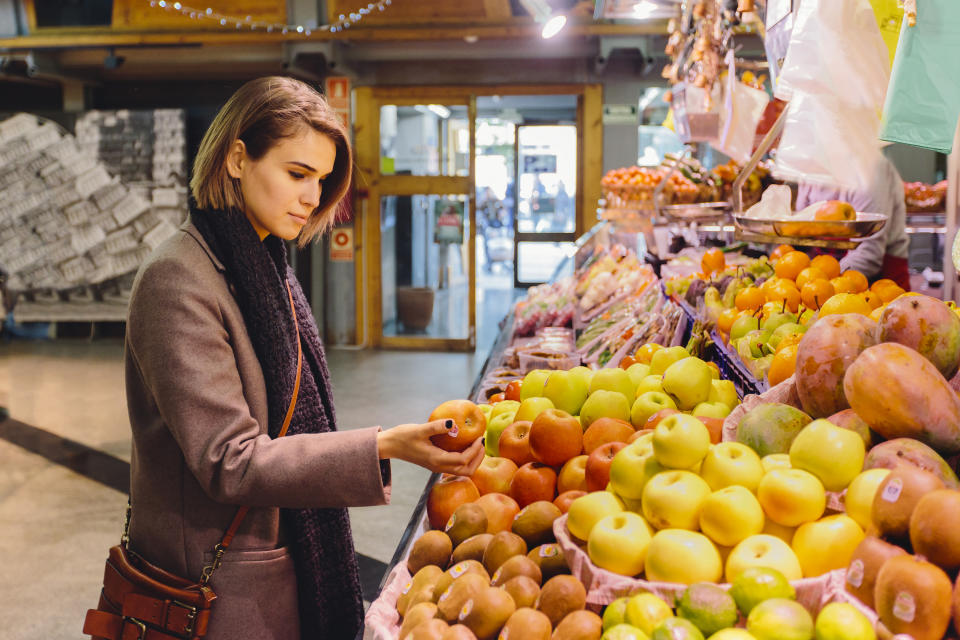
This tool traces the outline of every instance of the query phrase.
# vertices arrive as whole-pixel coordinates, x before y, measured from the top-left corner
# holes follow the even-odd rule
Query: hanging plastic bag
[[[721,120],[721,130],[716,148],[737,162],[744,163],[751,157],[757,127],[764,113],[769,97],[766,91],[750,87],[737,79],[733,50],[728,50],[726,61],[728,68],[724,94],[724,105]]]
[[[706,90],[687,83],[678,83],[671,89],[672,97],[671,105],[676,133],[682,142],[706,142],[716,146],[719,139],[721,123],[722,91],[719,83],[715,82],[709,95]]]
[[[778,98],[789,100],[785,126],[776,157],[775,174],[782,179],[852,189],[864,189],[868,187],[883,159],[878,138],[880,127],[880,114],[889,78],[888,54],[869,0],[804,0],[797,11],[789,48],[775,94]]]
[[[905,143],[950,154],[960,115],[960,81],[956,67],[960,59],[960,0],[924,0],[917,9],[916,26],[910,27],[904,19],[883,115],[882,140]]]

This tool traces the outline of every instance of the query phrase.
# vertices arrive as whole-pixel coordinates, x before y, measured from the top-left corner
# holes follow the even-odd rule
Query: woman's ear
[[[237,139],[233,142],[228,151],[226,159],[226,167],[228,175],[232,178],[237,179],[241,177],[244,164],[246,160],[246,154],[245,145],[242,140]]]

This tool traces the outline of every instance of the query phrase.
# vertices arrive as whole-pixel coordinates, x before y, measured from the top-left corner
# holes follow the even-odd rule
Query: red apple
[[[553,501],[554,505],[558,507],[562,513],[567,513],[572,502],[578,498],[588,494],[586,491],[578,490],[571,490],[559,494],[557,498]]]
[[[579,421],[567,412],[556,409],[547,409],[538,414],[530,428],[529,440],[531,452],[535,460],[549,466],[558,467],[582,452],[583,446],[583,429]]]
[[[521,394],[522,380],[514,380],[508,383],[504,391],[505,400],[510,400],[521,401]]]
[[[720,418],[701,416],[696,416],[700,421],[704,423],[707,427],[710,434],[710,440],[712,444],[721,443],[724,419]]]
[[[632,443],[644,435],[648,433],[653,433],[652,429],[643,428],[645,429],[638,430],[628,439],[627,444]]]
[[[518,504],[522,508],[531,503],[542,500],[550,502],[556,497],[556,491],[557,475],[553,468],[537,462],[531,462],[521,466],[515,474],[511,482],[510,495]]]
[[[451,400],[443,403],[434,409],[429,418],[430,421],[445,419],[453,419],[455,423],[454,427],[445,433],[432,436],[431,439],[436,446],[448,451],[463,451],[484,434],[486,429],[486,419],[482,411],[476,404],[467,400]]]
[[[680,412],[677,409],[665,408],[653,414],[647,421],[644,426],[644,430],[653,430],[665,418]]]
[[[505,493],[509,491],[510,482],[518,467],[513,461],[502,457],[492,457],[486,456],[477,468],[471,478],[481,495],[494,492]]]
[[[477,489],[469,477],[447,475],[440,478],[431,488],[427,501],[427,510],[428,520],[432,529],[443,529],[452,513],[462,504],[473,501],[480,497]]]
[[[565,463],[558,474],[557,487],[558,493],[562,493],[572,490],[587,490],[587,486],[585,478],[585,469],[588,457],[584,454],[572,458]]]
[[[583,435],[583,452],[588,455],[600,446],[609,442],[626,442],[635,431],[631,423],[611,417],[601,417],[590,424]]]
[[[501,433],[498,443],[500,456],[512,460],[518,467],[534,461],[530,448],[529,434],[532,421],[519,421],[511,424]]]
[[[601,446],[588,456],[585,468],[585,479],[588,492],[604,490],[609,482],[610,468],[614,455],[627,445],[621,442],[610,442]]]
[[[486,493],[473,502],[480,506],[487,515],[487,533],[495,534],[501,531],[510,531],[516,514],[520,512],[520,507],[514,499],[503,493]]]

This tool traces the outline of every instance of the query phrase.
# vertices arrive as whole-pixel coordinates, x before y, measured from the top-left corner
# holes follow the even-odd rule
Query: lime
[[[831,603],[823,608],[816,619],[815,630],[816,640],[876,640],[876,634],[870,620],[852,605],[847,603]]]
[[[605,631],[600,640],[649,640],[649,636],[636,627],[628,624],[618,624]]]
[[[756,640],[756,638],[747,631],[739,628],[729,628],[720,631],[710,636],[707,640]]]
[[[605,609],[602,616],[603,630],[605,631],[612,627],[625,622],[625,609],[630,597],[621,597],[610,603]]]
[[[773,598],[761,602],[752,609],[747,619],[747,630],[758,640],[814,640],[814,625],[812,617],[803,606],[795,601],[784,598]]]
[[[690,621],[682,618],[670,618],[661,622],[653,631],[651,636],[651,640],[704,640],[704,636],[698,628]]]
[[[627,623],[640,629],[648,636],[658,624],[664,620],[673,616],[673,610],[662,599],[651,593],[643,593],[631,597],[626,606],[625,617]]]
[[[796,595],[793,587],[781,572],[773,568],[765,567],[751,567],[743,571],[733,579],[730,593],[743,615],[748,615],[756,605],[770,598],[778,598],[795,599]]]
[[[681,596],[677,606],[677,616],[691,621],[706,637],[720,630],[734,626],[739,616],[736,603],[731,595],[726,591],[713,583],[697,583],[688,587]]]

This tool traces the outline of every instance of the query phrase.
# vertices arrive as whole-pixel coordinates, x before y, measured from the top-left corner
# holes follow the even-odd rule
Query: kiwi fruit
[[[512,598],[506,591],[493,587],[487,587],[476,594],[462,606],[458,618],[458,622],[468,627],[476,636],[480,640],[493,640],[506,622],[517,608]]]
[[[944,488],[943,482],[933,474],[908,464],[901,464],[894,468],[884,479],[878,488],[872,506],[872,521],[883,537],[902,539],[908,535],[910,519],[913,511],[920,499],[931,491]]]
[[[457,624],[451,626],[446,630],[440,640],[477,640],[477,638],[473,632],[466,626],[462,624]]]
[[[487,515],[483,508],[472,502],[459,505],[446,523],[445,532],[449,537],[454,548],[469,537],[487,532]]]
[[[501,630],[498,640],[551,640],[552,626],[549,618],[543,613],[532,608],[518,608],[509,618]]]
[[[474,560],[481,562],[487,546],[493,537],[493,534],[487,533],[483,533],[473,536],[463,541],[455,548],[449,562],[455,564],[467,560]]]
[[[438,616],[449,624],[456,623],[460,610],[466,602],[472,598],[481,590],[489,587],[489,581],[479,574],[473,573],[468,573],[455,580],[439,598],[437,602],[438,610]]]
[[[466,560],[452,566],[437,579],[434,592],[434,602],[437,602],[439,598],[455,580],[468,573],[475,573],[481,576],[489,583],[490,578],[489,574],[480,562],[475,560]]]
[[[561,511],[553,502],[543,501],[536,501],[524,507],[516,516],[511,527],[512,532],[524,539],[528,547],[532,547],[555,541],[553,530],[553,522],[562,515]]]
[[[875,604],[880,620],[892,634],[909,634],[915,640],[939,640],[944,637],[950,622],[952,591],[951,581],[942,569],[915,556],[899,555],[888,559],[880,569],[875,586]]]
[[[960,568],[960,491],[944,489],[930,491],[919,500],[911,516],[909,530],[911,543],[915,553],[923,556],[930,562],[938,566],[948,573]]]
[[[518,608],[525,607],[533,608],[539,596],[540,590],[539,584],[529,577],[522,575],[517,575],[499,586],[510,594]]]
[[[576,578],[570,575],[559,575],[551,578],[542,586],[538,600],[536,604],[536,609],[544,613],[550,620],[555,628],[567,614],[585,608],[586,602],[586,590],[582,583]]]
[[[448,630],[448,625],[442,620],[434,618],[426,621],[414,627],[404,640],[441,640],[442,636]]]
[[[539,585],[542,580],[542,573],[538,565],[526,555],[517,555],[510,558],[506,561],[496,570],[491,578],[491,582],[492,586],[501,586],[513,577],[524,575],[534,580]]]
[[[558,543],[547,543],[534,548],[528,553],[528,557],[538,564],[541,570],[542,576],[542,580],[548,580],[557,575],[566,574],[570,573],[562,550]]]
[[[845,589],[873,610],[874,606],[874,590],[878,573],[885,562],[893,556],[907,554],[902,548],[886,542],[875,536],[867,536],[861,541],[852,554],[850,564],[846,573]]]
[[[491,573],[495,572],[506,560],[516,555],[525,555],[527,552],[527,545],[521,537],[511,532],[505,531],[494,534],[483,555],[483,566]]]
[[[398,638],[401,640],[408,634],[418,625],[437,616],[438,609],[436,604],[432,602],[421,602],[417,604],[407,608],[407,614],[404,618],[399,633]]]
[[[435,565],[443,569],[447,566],[454,546],[449,536],[444,532],[437,530],[429,530],[414,542],[407,561],[407,567],[411,574],[415,574],[426,565]]]
[[[600,640],[603,631],[602,619],[595,613],[584,610],[578,610],[570,613],[564,617],[560,624],[556,626],[552,635],[552,640]]]
[[[405,616],[408,608],[414,604],[424,601],[424,594],[427,601],[432,601],[436,584],[443,574],[443,570],[434,565],[427,565],[419,570],[405,586],[397,600],[397,609],[401,616]]]

